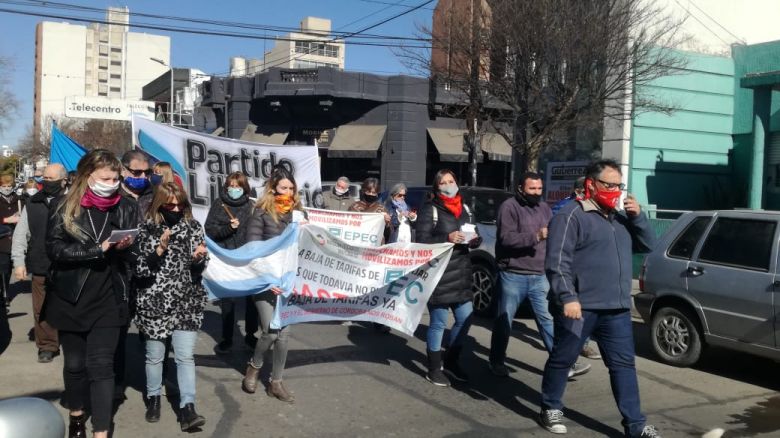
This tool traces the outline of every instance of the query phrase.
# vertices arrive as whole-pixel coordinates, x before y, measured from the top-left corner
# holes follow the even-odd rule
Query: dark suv
[[[466,187],[459,187],[464,202],[468,205],[473,215],[483,241],[479,247],[470,251],[473,268],[472,273],[472,285],[474,293],[473,303],[475,314],[482,316],[492,316],[494,291],[497,279],[497,269],[494,252],[496,237],[496,216],[501,203],[512,196],[511,193],[498,189],[482,187]],[[431,191],[430,187],[408,187],[406,201],[411,209],[418,210],[430,195]],[[380,199],[385,200],[388,193],[384,192],[380,195]]]
[[[704,347],[708,345],[718,346],[780,360],[780,326],[776,317],[780,304],[775,298],[780,290],[780,280],[778,276],[778,242],[780,238],[780,212],[734,210],[730,211],[704,211],[687,213],[680,217],[660,240],[658,245],[645,259],[640,277],[640,293],[634,297],[635,308],[650,326],[651,342],[656,354],[666,363],[677,366],[690,366],[698,361]]]

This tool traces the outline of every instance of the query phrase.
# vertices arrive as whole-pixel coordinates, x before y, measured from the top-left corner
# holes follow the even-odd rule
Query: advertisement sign
[[[134,101],[119,99],[112,99],[100,97],[82,97],[73,96],[65,98],[65,113],[66,117],[79,118],[102,119],[130,121],[134,113],[138,116],[150,119],[154,119],[155,111],[155,103],[148,101]]]
[[[544,187],[546,192],[545,199],[547,203],[554,204],[570,195],[573,191],[574,183],[578,178],[585,175],[585,170],[589,163],[588,161],[571,161],[567,162],[547,162],[546,180]]]

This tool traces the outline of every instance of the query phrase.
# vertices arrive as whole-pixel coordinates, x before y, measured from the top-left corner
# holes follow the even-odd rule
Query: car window
[[[770,258],[773,245],[776,226],[776,221],[730,218],[718,218],[707,236],[699,256],[699,260],[713,263],[767,271],[770,265]]]
[[[711,218],[710,216],[701,216],[694,219],[676,239],[667,252],[670,257],[690,259],[696,246],[704,232]]]

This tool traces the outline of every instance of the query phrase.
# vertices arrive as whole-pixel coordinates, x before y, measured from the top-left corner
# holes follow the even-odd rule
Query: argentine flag
[[[203,275],[203,283],[209,294],[209,298],[213,299],[248,296],[259,293],[274,287],[281,288],[286,296],[292,292],[298,267],[298,247],[299,225],[291,222],[281,235],[266,241],[255,241],[249,242],[239,248],[231,250],[222,248],[206,236],[206,242],[210,255],[209,263]]]

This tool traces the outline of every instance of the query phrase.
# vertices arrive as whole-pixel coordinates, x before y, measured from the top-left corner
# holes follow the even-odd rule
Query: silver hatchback
[[[656,354],[666,363],[680,367],[690,366],[698,361],[704,348],[708,345],[718,346],[780,360],[780,339],[775,315],[780,308],[780,299],[774,300],[780,289],[778,274],[778,242],[780,238],[780,212],[745,210],[690,212],[682,215],[661,239],[655,249],[645,259],[640,277],[640,293],[634,297],[635,306],[642,317],[650,326],[651,342]]]

